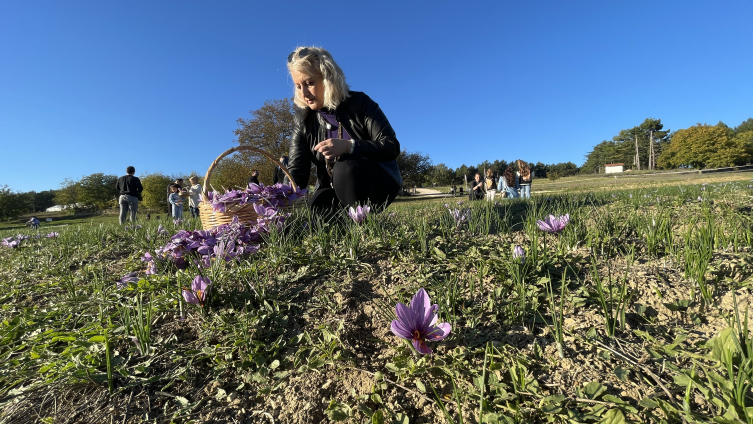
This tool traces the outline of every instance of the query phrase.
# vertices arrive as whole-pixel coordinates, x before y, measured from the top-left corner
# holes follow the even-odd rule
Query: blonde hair
[[[530,169],[527,163],[519,159],[517,160],[520,173],[520,175],[525,178],[527,178],[531,175]]]
[[[323,48],[311,47],[297,47],[289,57],[291,58],[287,65],[289,72],[297,71],[312,76],[317,75],[322,77],[324,86],[324,108],[334,109],[343,101],[349,97],[349,87],[347,83],[343,72],[334,60],[329,52]],[[308,107],[305,101],[301,98],[298,90],[294,90],[294,103],[299,107],[304,108]],[[307,54],[302,57],[300,55],[301,50],[307,50]]]

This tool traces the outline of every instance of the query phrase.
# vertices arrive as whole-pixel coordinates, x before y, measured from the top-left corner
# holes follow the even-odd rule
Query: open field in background
[[[193,262],[188,232],[200,226],[198,221],[153,220],[128,229],[95,218],[83,224],[41,229],[43,235],[53,228],[60,236],[47,239],[30,230],[0,230],[0,238],[29,234],[17,248],[0,248],[0,363],[0,422],[214,422],[283,423],[342,422],[367,423],[698,422],[753,423],[753,342],[746,310],[753,300],[753,234],[751,174],[730,174],[626,183],[618,187],[561,180],[556,191],[527,201],[468,202],[461,198],[405,198],[359,225],[346,217],[330,224],[312,219],[307,210],[297,210],[286,220],[284,230],[263,235],[258,252],[222,260],[228,240],[218,240],[207,268]],[[396,302],[406,303],[422,287],[438,306],[439,322],[448,322],[453,330],[445,340],[428,344],[435,354],[422,357],[389,330]],[[186,303],[181,291],[200,273],[214,282],[204,308]],[[550,214],[569,214],[570,222],[560,234],[545,234],[535,222]],[[157,257],[157,275],[147,275],[141,259],[146,251]],[[135,280],[118,289],[116,279],[137,271]],[[516,244],[526,251],[524,264],[511,256]],[[178,256],[154,253],[168,244]],[[538,180],[533,189],[545,189],[545,181]]]

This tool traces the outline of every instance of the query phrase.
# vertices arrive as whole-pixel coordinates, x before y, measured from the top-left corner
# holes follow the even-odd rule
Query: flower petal
[[[199,304],[200,302],[199,300],[194,293],[186,289],[183,289],[183,296],[186,302],[192,304]]]
[[[423,340],[413,340],[412,344],[413,344],[414,348],[421,354],[425,355],[430,354],[433,352],[431,348],[429,348]]]
[[[426,339],[430,341],[437,341],[441,340],[445,338],[450,334],[451,330],[451,325],[448,323],[441,323],[431,329],[429,333],[426,334]]]
[[[404,339],[408,339],[408,340],[412,339],[412,333],[405,328],[402,323],[398,320],[393,320],[391,323],[391,329],[394,334],[399,337]]]

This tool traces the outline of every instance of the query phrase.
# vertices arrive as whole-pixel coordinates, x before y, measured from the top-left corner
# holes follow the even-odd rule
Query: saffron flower
[[[403,304],[398,302],[395,309],[398,319],[391,321],[391,329],[394,335],[407,340],[411,340],[414,347],[419,353],[424,355],[432,353],[432,349],[426,345],[426,341],[438,341],[443,339],[449,335],[451,331],[451,325],[447,323],[436,324],[438,319],[437,312],[438,308],[437,304],[432,305],[429,296],[422,287],[413,297],[409,307]]]
[[[59,233],[55,232],[51,232],[46,235],[47,238],[55,238],[59,236]]]
[[[351,206],[348,212],[349,217],[359,224],[362,224],[370,210],[370,206],[365,206],[361,207],[360,205],[355,209]]]
[[[540,220],[537,221],[539,228],[543,231],[550,233],[558,234],[568,225],[570,217],[568,213],[563,216],[559,216],[549,215],[544,221]]]
[[[519,245],[516,245],[513,249],[513,259],[520,259],[520,264],[523,265],[526,257],[524,249]]]
[[[447,209],[455,222],[456,227],[460,227],[465,221],[470,221],[471,217],[471,209]]]
[[[191,289],[183,288],[183,297],[187,303],[197,304],[203,307],[206,300],[211,290],[212,281],[208,278],[200,275],[195,277],[192,283]]]
[[[118,289],[122,289],[126,287],[130,283],[136,283],[140,280],[139,279],[138,275],[137,277],[138,271],[134,271],[124,276],[116,281],[117,287]]]

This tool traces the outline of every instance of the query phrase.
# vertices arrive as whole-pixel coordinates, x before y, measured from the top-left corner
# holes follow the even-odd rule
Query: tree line
[[[550,164],[528,162],[536,178],[554,179],[580,174],[602,173],[606,164],[623,163],[627,169],[636,170],[719,167],[732,166],[748,163],[753,159],[753,117],[732,128],[721,122],[715,125],[700,124],[673,132],[664,128],[661,119],[648,118],[637,126],[621,130],[610,140],[604,140],[585,155],[585,163],[580,167],[571,162]],[[26,213],[40,212],[54,205],[73,205],[71,210],[116,208],[118,194],[115,187],[118,175],[95,173],[76,180],[66,179],[57,190],[15,192],[7,186],[0,186],[0,220],[7,220]],[[287,154],[294,127],[295,112],[292,99],[267,100],[259,109],[250,111],[250,119],[239,118],[234,133],[236,147],[248,146],[262,149],[276,159]],[[488,169],[500,176],[509,165],[517,170],[515,158],[509,161],[500,159],[452,168],[443,163],[434,165],[428,154],[403,150],[397,160],[406,187],[421,186],[463,184],[467,175],[469,181],[476,172],[483,173]],[[260,182],[272,183],[275,164],[264,155],[248,150],[242,150],[219,161],[213,171],[209,183],[209,189],[218,189],[244,187],[252,170],[258,170]],[[162,210],[167,206],[165,187],[180,176],[154,173],[139,176],[144,187],[142,206]],[[316,181],[313,171],[309,183]],[[189,175],[180,175],[185,181]],[[208,163],[215,158],[206,158]]]
[[[580,173],[603,173],[605,164],[623,163],[627,169],[640,170],[691,168],[699,169],[742,165],[750,162],[753,157],[753,118],[749,118],[733,129],[721,121],[715,125],[699,124],[673,132],[664,129],[660,119],[648,118],[638,126],[622,130],[610,140],[605,140],[595,146],[593,150],[585,155],[585,162],[581,167]]]

